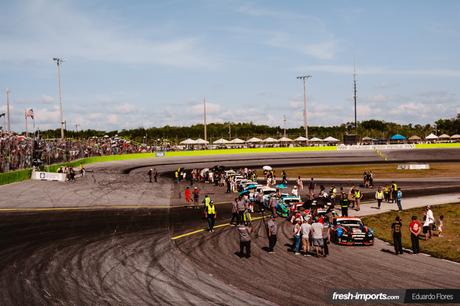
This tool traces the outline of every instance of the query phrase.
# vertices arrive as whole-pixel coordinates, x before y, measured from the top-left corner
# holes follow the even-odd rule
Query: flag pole
[[[26,137],[28,137],[28,123],[27,116],[28,118],[27,114],[27,110],[25,110],[25,121],[26,133]]]

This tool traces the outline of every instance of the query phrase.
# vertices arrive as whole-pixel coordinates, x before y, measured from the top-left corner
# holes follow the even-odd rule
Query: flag
[[[33,109],[30,109],[25,112],[25,117],[27,120],[27,117],[32,117],[30,118],[34,119],[34,114]]]
[[[5,113],[1,113],[0,116],[0,118],[5,116]]]

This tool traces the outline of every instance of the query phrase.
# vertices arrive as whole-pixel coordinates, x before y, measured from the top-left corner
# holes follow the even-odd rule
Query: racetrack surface
[[[151,209],[117,209],[32,212],[9,212],[0,214],[0,305],[161,305],[174,304],[277,305],[324,304],[328,301],[325,295],[327,288],[460,288],[460,268],[458,264],[420,255],[405,254],[401,256],[390,255],[391,247],[378,240],[373,247],[330,247],[330,256],[326,258],[295,256],[289,251],[291,228],[288,222],[280,222],[280,230],[276,253],[269,254],[263,250],[267,243],[262,221],[255,222],[256,235],[253,241],[253,256],[249,259],[239,258],[235,253],[238,249],[237,233],[233,227],[225,226],[212,233],[201,232],[172,241],[173,236],[204,227],[200,211],[187,208],[153,208],[171,203],[174,188],[165,177],[160,185],[145,183],[145,167],[155,166],[159,171],[170,171],[180,166],[191,167],[212,166],[216,163],[235,166],[272,164],[309,164],[376,161],[383,159],[373,153],[335,153],[325,156],[323,152],[284,156],[261,156],[246,162],[243,157],[226,158],[204,157],[193,159],[175,158],[170,165],[167,159],[97,164],[88,168],[95,171],[73,185],[50,182],[28,182],[2,187],[2,208],[15,203],[21,207],[36,207],[37,202],[52,207],[64,203],[82,205],[90,198],[92,206],[122,200],[129,202],[144,201],[151,205]],[[219,223],[226,223],[230,215],[230,205],[219,205]],[[443,161],[456,150],[451,149],[446,153],[433,153],[436,158]],[[404,154],[404,160],[416,160],[419,149]]]

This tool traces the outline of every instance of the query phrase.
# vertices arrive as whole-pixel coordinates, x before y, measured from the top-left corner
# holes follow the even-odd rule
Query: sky
[[[286,128],[303,126],[303,83],[295,77],[306,74],[313,76],[307,81],[308,124],[328,126],[353,121],[353,72],[355,66],[357,75],[358,121],[373,119],[402,123],[427,124],[441,118],[455,117],[460,108],[460,1],[321,1],[157,0],[153,1],[49,0],[3,0],[0,15],[0,100],[2,109],[6,108],[6,87],[11,91],[12,129],[18,131],[25,130],[24,110],[31,108],[35,111],[36,127],[42,130],[59,127],[59,101],[57,97],[57,69],[52,57],[62,57],[65,61],[61,66],[63,110],[68,129],[88,129],[113,130],[170,125],[190,125],[202,122],[203,98],[207,100],[208,122],[250,122],[282,127],[286,115]]]

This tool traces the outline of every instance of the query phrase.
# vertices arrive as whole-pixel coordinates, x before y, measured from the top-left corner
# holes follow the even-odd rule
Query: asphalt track
[[[326,291],[330,288],[460,288],[460,268],[458,264],[420,255],[408,255],[396,256],[389,253],[391,247],[379,241],[372,247],[330,247],[330,256],[326,258],[295,256],[289,252],[291,229],[288,223],[281,223],[277,248],[275,254],[268,254],[264,249],[267,243],[262,220],[254,223],[256,232],[253,242],[253,256],[249,259],[240,258],[235,253],[238,249],[237,233],[233,227],[224,226],[211,233],[201,232],[175,240],[171,238],[202,227],[204,222],[199,211],[186,208],[158,208],[172,202],[173,187],[166,178],[152,191],[152,185],[140,183],[145,180],[145,168],[153,165],[162,172],[168,172],[180,166],[191,167],[212,166],[216,163],[231,166],[322,164],[386,162],[374,152],[337,152],[268,156],[249,156],[249,160],[239,156],[162,159],[102,164],[91,166],[92,174],[77,184],[49,184],[42,182],[27,182],[1,188],[0,207],[23,208],[0,213],[0,305],[7,305],[199,305],[286,305],[323,304],[327,302]],[[451,149],[435,151],[417,150],[402,152],[384,152],[388,160],[411,161],[427,158],[434,162],[459,159],[460,150]],[[93,209],[87,205],[81,210],[63,211],[51,209],[55,206],[75,207],[90,199],[93,206],[112,204],[120,196],[124,196],[126,201],[146,201],[150,208],[126,209],[117,208]],[[219,207],[219,223],[227,222],[231,209],[225,204]],[[40,206],[51,210],[38,212],[26,209]],[[31,187],[34,191],[32,195],[27,192]]]

